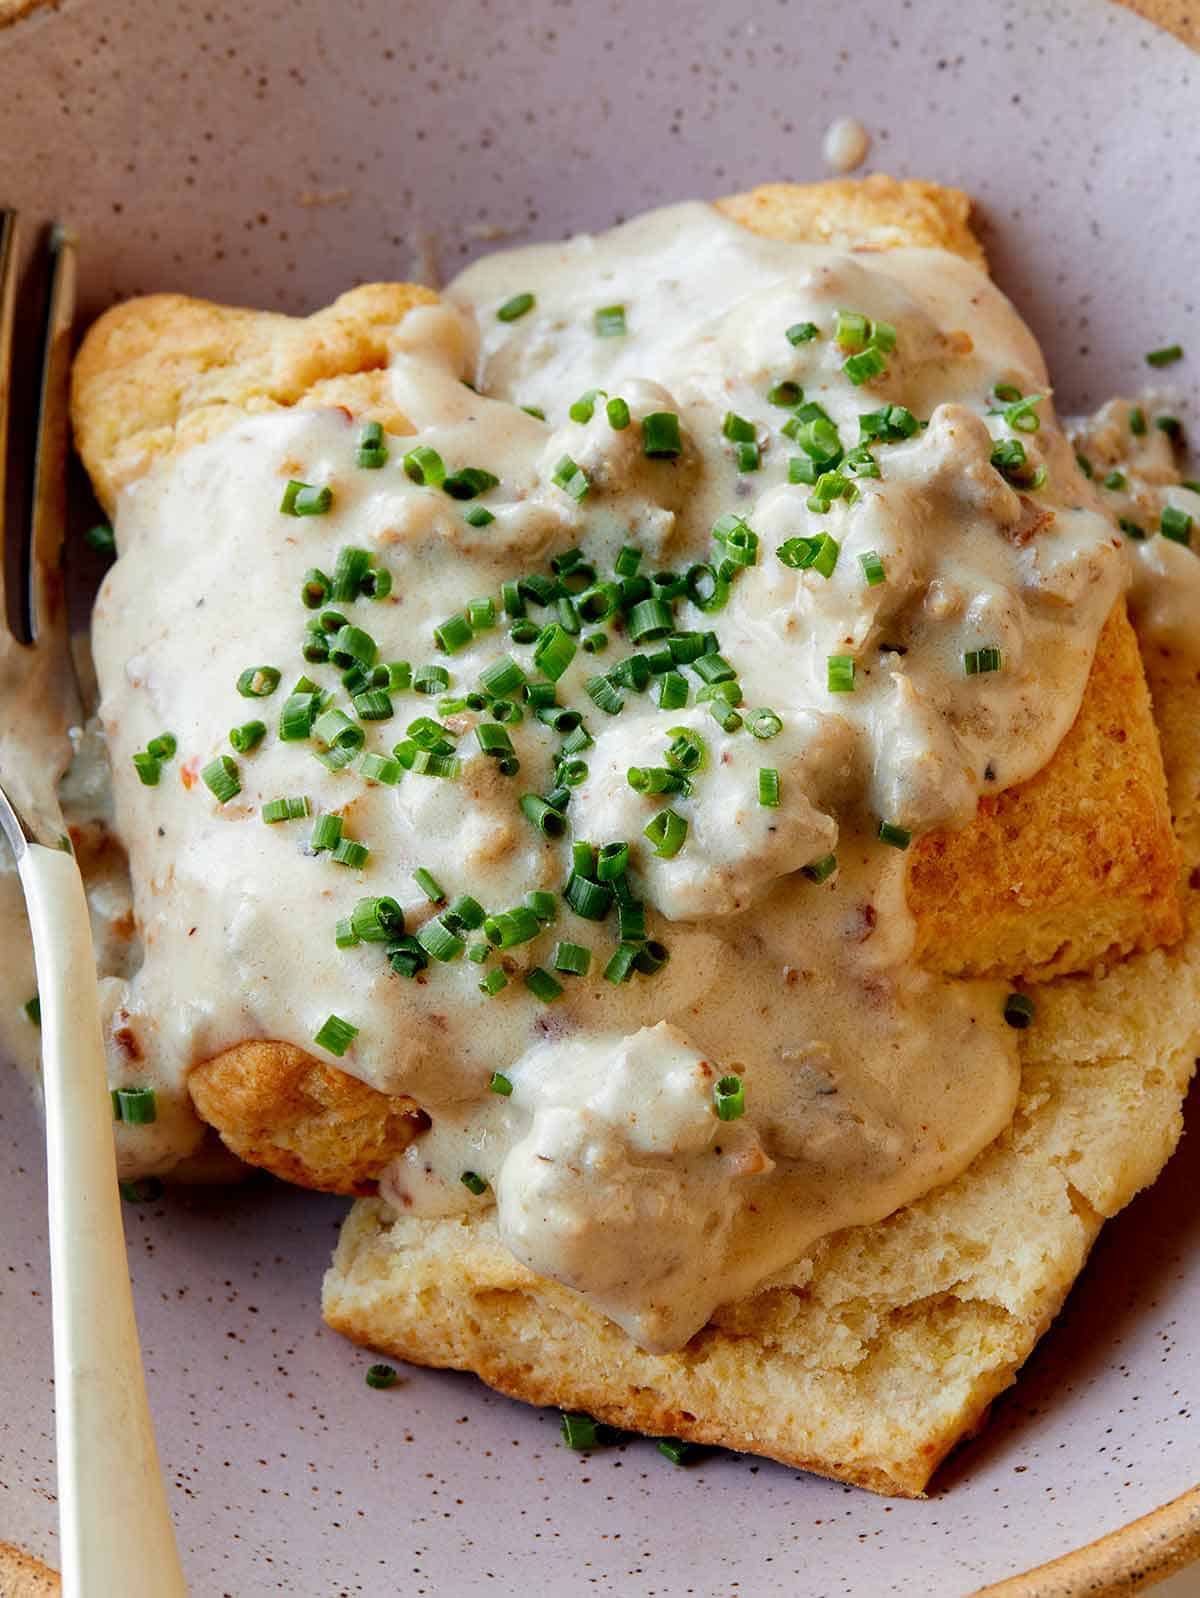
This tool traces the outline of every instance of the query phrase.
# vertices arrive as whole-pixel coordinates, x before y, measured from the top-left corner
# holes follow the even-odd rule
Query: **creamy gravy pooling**
[[[1047,395],[1039,351],[1003,296],[975,269],[936,251],[857,254],[756,239],[702,204],[659,212],[600,237],[500,254],[463,273],[444,304],[409,314],[390,365],[396,399],[418,436],[392,439],[381,470],[356,465],[359,420],[335,411],[260,416],[152,471],[121,498],[117,561],[96,604],[95,644],[121,836],[130,854],[145,961],[113,1010],[118,1068],[159,1090],[159,1122],[147,1131],[146,1166],[163,1170],[201,1134],[183,1086],[190,1066],[247,1037],[281,1038],[306,1048],[331,1012],[359,1028],[341,1065],[381,1089],[412,1093],[433,1121],[384,1178],[384,1192],[409,1213],[447,1214],[497,1203],[500,1234],[518,1257],[576,1289],[650,1349],[677,1347],[711,1315],[837,1227],[876,1219],[957,1173],[1011,1118],[1019,1070],[999,984],[949,982],[914,966],[902,851],[877,841],[880,821],[909,834],[969,820],[980,794],[1018,782],[1046,763],[1077,710],[1099,630],[1124,581],[1118,545],[1043,397],[1038,431],[1015,431],[992,386]],[[304,662],[303,578],[356,545],[393,576],[391,595],[337,606],[378,642],[379,660],[442,665],[458,698],[504,653],[535,680],[534,645],[512,642],[503,615],[451,655],[437,649],[433,627],[574,547],[608,581],[621,546],[637,546],[645,575],[721,558],[711,527],[732,511],[757,535],[757,552],[716,611],[674,601],[676,630],[714,633],[742,688],[741,715],[771,706],[783,725],[769,740],[717,725],[695,666],[682,666],[688,704],[660,710],[656,681],[607,716],[584,685],[631,654],[662,650],[608,621],[605,653],[577,652],[557,683],[558,704],[580,710],[592,739],[560,840],[535,830],[517,800],[551,790],[561,734],[529,714],[507,728],[521,769],[511,777],[479,749],[474,728],[489,714],[457,707],[441,717],[462,766],[450,779],[407,771],[393,787],[319,762],[320,741],[281,742],[276,731],[287,688],[306,672],[354,719],[336,669]],[[560,893],[577,841],[630,845],[629,883],[670,960],[617,986],[600,975],[617,946],[616,910],[593,922],[559,901],[539,937],[475,963],[461,955],[409,979],[392,971],[379,943],[337,949],[333,929],[363,895],[393,894],[414,932],[437,911],[412,878],[418,866],[493,912],[520,905],[530,889]],[[923,426],[868,445],[876,470],[821,510],[787,463],[812,456],[782,429],[795,411],[766,397],[784,381],[821,406],[845,452],[860,444],[860,414],[903,405]],[[416,444],[500,479],[476,501],[493,519],[472,526],[464,503],[406,476],[401,457]],[[362,870],[310,851],[311,818],[264,826],[262,804],[300,794],[371,850]],[[833,333],[839,309],[895,326],[883,373],[856,387]],[[677,727],[700,736],[707,754],[687,793],[635,792],[628,768],[657,768]],[[241,791],[222,806],[196,776],[251,716],[270,728],[256,751],[236,758]],[[550,970],[559,939],[591,949],[591,968],[546,1004],[522,980],[532,966]],[[385,754],[439,698],[395,691],[393,720],[363,723],[367,749]],[[166,729],[180,744],[156,788],[139,784],[130,757]],[[838,546],[829,574],[781,562],[776,547],[826,533]],[[328,514],[293,518],[278,509],[291,478],[333,490]],[[642,830],[668,804],[688,830],[676,855],[656,857]],[[238,673],[258,664],[278,667],[283,685],[264,701],[238,697]],[[680,453],[647,456],[647,416],[678,418]],[[750,471],[723,430],[727,411],[751,424],[762,463]],[[741,1077],[746,1114],[726,1122],[714,1113],[714,1082]],[[1024,487],[990,464],[995,440],[1025,446]],[[853,692],[830,692],[828,658],[854,661]],[[625,333],[598,337],[595,311],[621,304]],[[967,676],[964,655],[996,649],[1002,669]],[[761,769],[779,773],[780,805],[759,803]],[[536,303],[513,321],[496,310],[524,292]],[[838,869],[818,884],[800,871],[832,855]],[[587,389],[604,389],[580,421],[567,412]],[[509,980],[493,998],[478,985],[495,968]],[[488,1091],[493,1071],[510,1079],[511,1097]],[[607,399],[623,400],[629,422],[614,426]]]

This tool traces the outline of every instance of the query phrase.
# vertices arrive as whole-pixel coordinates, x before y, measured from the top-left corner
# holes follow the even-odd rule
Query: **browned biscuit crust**
[[[437,301],[432,291],[414,284],[372,284],[353,289],[307,319],[222,306],[176,294],[146,296],[116,305],[90,327],[73,367],[71,408],[75,442],[100,501],[111,515],[120,489],[146,471],[157,458],[214,436],[246,414],[293,406],[343,405],[356,412],[368,412],[395,433],[412,431],[406,419],[395,410],[386,381],[386,369],[396,330],[410,308]]]
[[[188,1087],[199,1115],[217,1127],[226,1146],[242,1159],[297,1185],[355,1195],[374,1193],[378,1174],[427,1122],[411,1098],[386,1096],[341,1070],[325,1064],[292,1045],[272,1040],[253,1040],[237,1045],[192,1070]]]
[[[917,953],[923,964],[942,973],[1044,978],[1091,968],[1099,961],[1176,941],[1183,928],[1176,888],[1178,865],[1158,738],[1135,634],[1122,604],[1110,615],[1097,645],[1097,658],[1077,718],[1049,764],[1030,781],[981,801],[974,823],[961,831],[931,833],[913,846],[907,896],[918,926]]]

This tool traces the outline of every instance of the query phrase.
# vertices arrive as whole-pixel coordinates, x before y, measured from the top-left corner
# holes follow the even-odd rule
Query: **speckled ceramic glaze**
[[[518,8],[484,0],[270,0],[231,7],[218,0],[63,0],[0,35],[0,198],[35,216],[62,214],[81,228],[84,310],[162,287],[298,312],[364,279],[406,277],[436,261],[447,274],[494,239],[551,237],[684,196],[712,196],[770,178],[819,177],[821,134],[835,114],[863,119],[874,139],[867,167],[961,184],[979,198],[993,269],[1040,335],[1067,408],[1143,381],[1142,351],[1179,337],[1200,354],[1195,284],[1200,248],[1200,67],[1184,46],[1101,0],[882,0],[818,7],[773,0],[527,0]],[[555,1416],[501,1400],[469,1377],[414,1371],[384,1394],[363,1385],[369,1357],[321,1328],[317,1295],[343,1203],[264,1184],[229,1193],[174,1198],[126,1214],[152,1397],[192,1588],[199,1595],[502,1594],[963,1594],[1076,1548],[1189,1489],[1200,1477],[1200,1428],[1191,1408],[1200,1343],[1200,1159],[1187,1141],[1160,1183],[1107,1230],[1063,1317],[983,1436],[949,1462],[928,1502],[887,1501],[760,1462],[720,1454],[678,1471],[642,1442],[583,1458],[560,1447]],[[0,1535],[54,1561],[51,1371],[39,1130],[20,1084],[0,1070]],[[1199,359],[1177,370],[1195,388]]]

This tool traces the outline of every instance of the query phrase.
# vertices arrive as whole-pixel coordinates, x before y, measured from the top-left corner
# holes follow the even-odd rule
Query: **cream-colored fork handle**
[[[64,1598],[186,1598],[146,1396],[120,1209],[94,959],[86,902],[78,866],[71,854],[30,843],[18,860],[34,941],[40,1003],[46,1113],[60,1545]]]

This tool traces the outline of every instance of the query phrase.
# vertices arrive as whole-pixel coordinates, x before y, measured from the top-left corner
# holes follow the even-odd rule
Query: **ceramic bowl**
[[[494,241],[557,237],[681,197],[720,195],[766,179],[822,176],[821,133],[835,115],[860,117],[873,138],[867,168],[961,184],[977,198],[993,269],[1045,345],[1063,409],[1087,406],[1144,381],[1143,352],[1177,337],[1198,347],[1195,265],[1200,255],[1200,65],[1183,44],[1103,0],[884,0],[821,7],[778,0],[524,0],[327,0],[176,0],[61,0],[0,34],[0,197],[34,217],[62,214],[81,230],[84,313],[130,293],[168,288],[291,312],[314,308],[357,281],[451,271]],[[719,1453],[678,1471],[642,1442],[583,1458],[559,1446],[556,1415],[510,1404],[468,1377],[412,1370],[386,1394],[363,1385],[368,1356],[321,1327],[317,1293],[344,1204],[270,1184],[167,1199],[126,1214],[150,1386],[188,1570],[195,1594],[705,1594],[963,1594],[1065,1555],[1065,1563],[1001,1589],[1024,1594],[1125,1592],[1184,1556],[1200,1534],[1196,1495],[1162,1511],[1200,1479],[1200,1432],[1191,1407],[1200,1336],[1199,1159],[1187,1140],[1159,1184],[1109,1227],[1064,1314],[982,1436],[951,1459],[926,1502],[886,1501],[761,1461]],[[0,1071],[0,1534],[55,1561],[52,1400],[39,1129],[21,1084]],[[1196,401],[1196,359],[1181,368],[1181,405]]]

